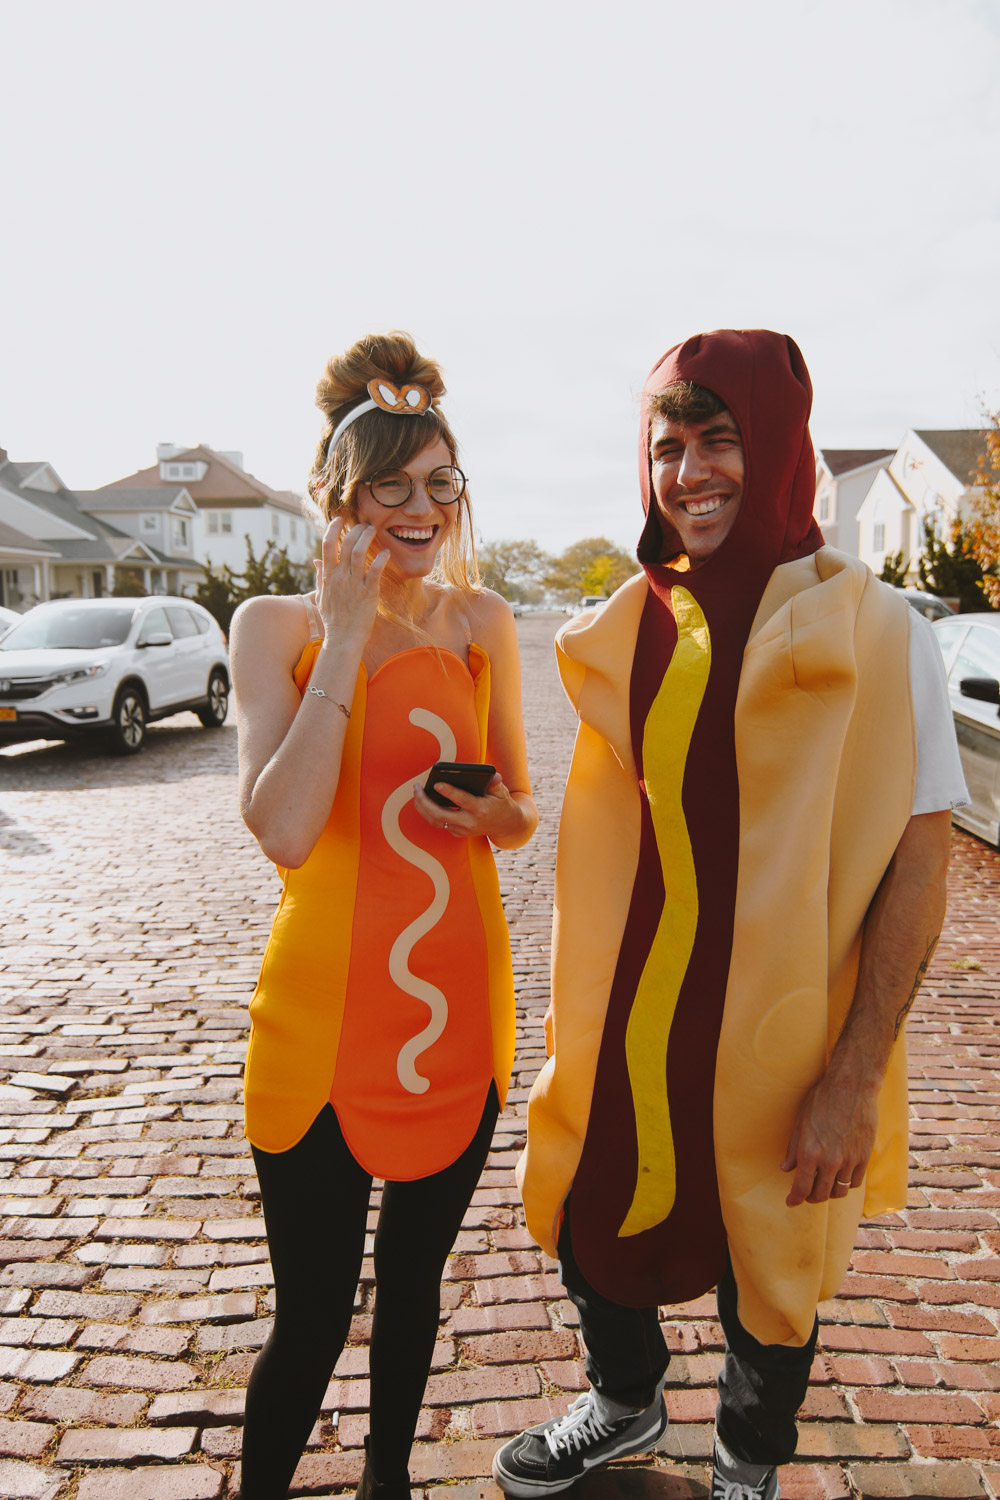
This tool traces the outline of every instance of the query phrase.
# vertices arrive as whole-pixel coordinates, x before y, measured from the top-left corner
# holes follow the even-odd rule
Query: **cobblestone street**
[[[0,904],[0,1498],[19,1500],[212,1500],[237,1494],[241,1408],[248,1374],[268,1330],[274,1298],[252,1161],[242,1133],[241,1076],[250,998],[279,888],[276,876],[237,817],[234,718],[215,733],[186,714],[152,727],[144,753],[122,761],[85,745],[18,748],[0,753]],[[864,1225],[841,1296],[821,1309],[821,1343],[802,1420],[799,1461],[781,1472],[785,1500],[834,1500],[838,1497],[1000,1496],[1000,853],[956,831],[948,925],[909,1025],[913,1164],[907,1212]],[[550,642],[560,617],[532,614],[519,620],[531,765],[543,824],[527,850],[498,856],[520,1002],[518,1056],[509,1106],[447,1272],[439,1340],[411,1468],[417,1493],[448,1483],[451,1500],[497,1493],[487,1475],[500,1439],[563,1409],[585,1383],[573,1315],[554,1270],[524,1231],[513,1176],[528,1089],[542,1058],[556,822],[576,722],[557,682]],[[583,1482],[590,1500],[705,1496],[721,1339],[712,1297],[665,1312],[665,1331],[674,1354],[665,1395],[672,1423],[655,1460],[629,1460]],[[296,1477],[294,1494],[322,1496],[353,1488],[362,1472],[372,1280],[367,1259],[350,1338]]]

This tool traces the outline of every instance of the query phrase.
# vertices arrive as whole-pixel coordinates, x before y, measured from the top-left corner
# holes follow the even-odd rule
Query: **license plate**
[[[9,707],[0,707],[0,721],[15,721],[17,718],[17,709]]]

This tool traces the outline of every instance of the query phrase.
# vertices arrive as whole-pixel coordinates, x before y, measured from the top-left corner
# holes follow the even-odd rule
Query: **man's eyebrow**
[[[732,435],[737,437],[741,436],[734,420],[728,417],[722,417],[716,422],[702,429],[702,436]]]

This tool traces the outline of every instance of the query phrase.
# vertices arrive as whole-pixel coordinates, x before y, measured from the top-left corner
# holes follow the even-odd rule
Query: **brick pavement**
[[[0,1495],[22,1500],[209,1500],[234,1494],[245,1378],[270,1325],[272,1290],[254,1173],[241,1131],[240,1084],[248,1001],[276,895],[276,878],[235,815],[235,730],[205,733],[189,715],[153,727],[146,752],[133,761],[112,761],[81,745],[0,753],[3,948],[0,964]],[[802,1424],[801,1461],[781,1475],[786,1500],[863,1496],[1000,1496],[1000,1028],[1000,939],[996,919],[1000,855],[957,833],[948,929],[911,1022],[913,1184],[906,1213],[863,1226],[843,1295],[823,1309],[825,1327]],[[412,1468],[417,1484],[466,1500],[483,1491],[497,1439],[561,1409],[584,1381],[570,1303],[521,1224],[511,1170],[523,1137],[523,1103],[542,1054],[555,821],[574,725],[551,668],[552,615],[521,620],[530,752],[544,824],[530,848],[499,857],[521,1010],[512,1101],[449,1267],[438,1347]],[[711,1298],[670,1310],[664,1326],[674,1356],[666,1396],[673,1424],[654,1462],[626,1462],[585,1482],[590,1498],[704,1496],[720,1338]],[[366,1262],[353,1331],[296,1478],[295,1493],[320,1496],[352,1488],[360,1473],[372,1267]]]

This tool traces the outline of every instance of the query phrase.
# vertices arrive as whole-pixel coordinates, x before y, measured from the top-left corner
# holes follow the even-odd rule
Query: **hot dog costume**
[[[404,1181],[429,1176],[456,1160],[478,1128],[491,1080],[503,1105],[514,1056],[514,998],[509,943],[493,856],[487,838],[456,839],[422,819],[413,807],[413,787],[437,760],[486,760],[491,667],[486,652],[470,643],[468,664],[446,648],[414,647],[392,656],[370,676],[359,668],[336,795],[326,827],[302,868],[282,871],[283,890],[250,1011],[253,1025],[246,1069],[246,1133],[253,1144],[269,1152],[284,1152],[301,1139],[329,1099],[354,1158],[376,1177]],[[322,637],[316,630],[293,673],[300,692],[305,692]]]
[[[802,1097],[820,1077],[853,999],[865,913],[911,814],[916,761],[908,669],[909,609],[857,560],[825,547],[812,515],[816,471],[808,429],[812,386],[794,342],[768,331],[724,331],[697,337],[670,351],[651,373],[643,395],[639,475],[647,518],[638,552],[644,570],[594,616],[567,624],[557,640],[558,669],[581,721],[561,821],[556,877],[549,1057],[531,1093],[527,1147],[518,1170],[529,1228],[551,1255],[571,1190],[573,1251],[588,1282],[615,1303],[639,1307],[692,1299],[717,1283],[731,1255],[742,1324],[760,1343],[802,1345],[812,1334],[817,1302],[835,1293],[847,1266],[860,1217],[904,1205],[907,1134],[905,1054],[897,1044],[880,1094],[878,1137],[863,1189],[820,1205],[785,1206],[789,1180],[779,1169]],[[648,397],[679,380],[716,392],[737,421],[745,450],[744,500],[731,532],[705,564],[690,571],[650,492]]]

